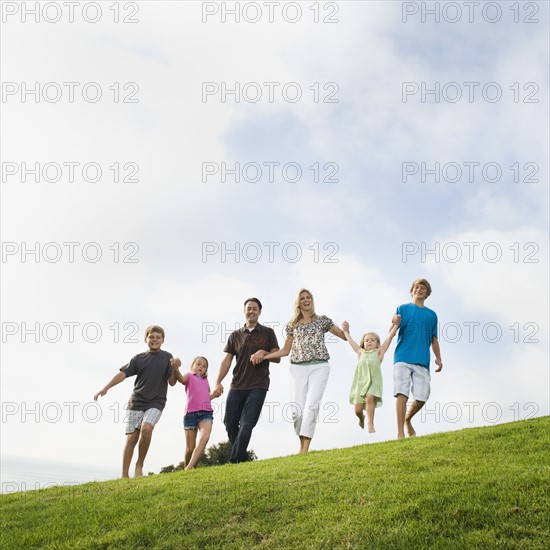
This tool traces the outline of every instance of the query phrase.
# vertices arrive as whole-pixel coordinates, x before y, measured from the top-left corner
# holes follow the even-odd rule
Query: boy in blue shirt
[[[405,426],[410,437],[416,434],[410,420],[424,405],[430,394],[430,345],[433,350],[437,367],[434,372],[441,372],[442,364],[439,344],[437,338],[437,316],[434,311],[424,306],[424,302],[431,293],[431,287],[427,279],[418,279],[413,282],[410,291],[412,298],[412,303],[404,304],[398,307],[394,321],[395,325],[400,322],[397,345],[394,357],[394,395],[396,399],[396,408],[398,431],[397,439],[403,439],[405,435]],[[411,385],[414,400],[408,412],[406,409]]]

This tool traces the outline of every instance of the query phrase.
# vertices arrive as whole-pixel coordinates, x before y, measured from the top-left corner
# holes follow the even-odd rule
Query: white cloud
[[[433,254],[426,254],[427,268],[444,281],[445,285],[453,291],[464,306],[473,312],[481,312],[495,316],[496,320],[508,323],[517,322],[521,323],[534,322],[540,325],[543,334],[547,334],[548,322],[548,258],[547,235],[538,228],[526,226],[516,231],[503,231],[489,230],[477,232],[464,232],[442,238],[437,238],[427,246],[434,250],[438,247],[440,253],[438,258]],[[422,257],[422,244],[418,257]],[[454,260],[460,255],[459,262]]]

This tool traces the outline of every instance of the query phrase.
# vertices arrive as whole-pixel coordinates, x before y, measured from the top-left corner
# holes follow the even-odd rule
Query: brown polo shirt
[[[229,353],[236,356],[236,363],[233,373],[233,377],[230,389],[268,389],[270,381],[269,378],[269,361],[264,361],[257,365],[253,365],[250,361],[251,355],[260,350],[264,350],[268,352],[275,348],[279,348],[277,339],[273,329],[262,325],[258,323],[252,331],[245,326],[231,333],[223,352]]]

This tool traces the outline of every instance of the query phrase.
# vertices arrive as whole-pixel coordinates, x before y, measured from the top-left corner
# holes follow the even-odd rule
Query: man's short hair
[[[251,297],[251,298],[246,299],[243,305],[246,306],[247,303],[250,302],[255,302],[258,306],[261,312],[262,308],[262,305],[259,299],[255,297]]]

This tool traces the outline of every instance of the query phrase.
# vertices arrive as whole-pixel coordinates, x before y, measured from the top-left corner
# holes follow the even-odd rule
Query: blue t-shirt
[[[402,318],[398,333],[398,340],[394,356],[394,363],[401,362],[420,365],[429,369],[430,361],[430,348],[433,336],[437,337],[437,324],[438,320],[435,312],[427,307],[420,307],[412,303],[400,305],[397,309],[396,314],[400,314]]]

